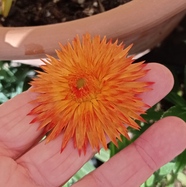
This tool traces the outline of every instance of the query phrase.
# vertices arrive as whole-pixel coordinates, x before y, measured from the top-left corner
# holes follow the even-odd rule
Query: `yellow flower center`
[[[89,79],[87,79],[87,76],[85,76],[81,75],[77,77],[76,75],[72,75],[71,77],[70,75],[68,81],[72,94],[73,97],[76,101],[81,102],[84,100],[86,100],[88,95],[89,95],[90,91],[90,88],[89,87],[91,84]]]
[[[95,77],[90,74],[84,73],[76,73],[80,75],[72,74],[74,75],[69,75],[67,81],[72,94],[71,95],[73,99],[74,100],[80,103],[82,102],[89,101],[90,101],[95,98],[98,93],[100,93],[99,84],[98,86],[98,81]]]
[[[81,78],[77,80],[77,87],[78,89],[82,89],[84,87],[86,82],[85,79]]]

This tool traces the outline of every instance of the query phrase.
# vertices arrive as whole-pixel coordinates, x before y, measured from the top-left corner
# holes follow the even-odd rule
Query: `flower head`
[[[85,154],[87,145],[89,143],[94,150],[99,150],[102,145],[107,150],[107,145],[106,136],[117,146],[117,139],[121,140],[120,136],[123,135],[128,138],[127,129],[125,124],[135,129],[140,129],[135,120],[144,120],[140,115],[144,113],[144,109],[147,105],[140,99],[139,94],[148,91],[150,83],[138,80],[145,76],[148,71],[144,67],[143,62],[133,63],[132,57],[127,57],[131,45],[123,50],[123,45],[116,42],[107,41],[106,37],[100,40],[100,36],[91,37],[90,34],[84,34],[81,41],[78,36],[70,43],[64,46],[60,44],[61,50],[56,51],[58,59],[51,56],[47,56],[48,58],[41,67],[43,71],[39,71],[37,76],[31,83],[32,87],[31,90],[38,93],[37,97],[34,101],[38,105],[29,113],[35,115],[35,117],[32,122],[40,122],[40,129],[44,128],[46,132],[50,132],[47,138],[47,142],[57,137],[63,131],[63,136],[61,150],[65,148],[70,139],[73,139],[74,145],[80,152],[83,150]]]

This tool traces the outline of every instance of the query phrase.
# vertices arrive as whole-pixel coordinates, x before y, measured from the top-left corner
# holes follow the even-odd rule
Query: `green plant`
[[[2,0],[0,3],[0,14],[1,14],[5,17],[7,17],[11,8],[12,4],[12,1],[14,0]]]

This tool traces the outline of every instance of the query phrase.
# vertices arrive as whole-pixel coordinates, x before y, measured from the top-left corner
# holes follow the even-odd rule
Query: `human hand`
[[[60,155],[60,150],[62,135],[47,144],[44,142],[38,143],[42,135],[42,130],[37,131],[39,124],[29,124],[33,117],[27,115],[33,107],[29,102],[36,96],[28,91],[17,96],[0,107],[0,186],[7,187],[17,187],[21,186],[30,187],[56,187],[62,185],[87,161],[93,156],[92,148],[88,146],[86,155],[79,156],[77,150],[73,148],[73,143],[70,141],[64,151]],[[172,159],[186,148],[186,126],[183,121],[175,117],[168,117],[157,122],[144,133],[133,143],[113,157],[107,162],[78,182],[72,187],[83,187],[87,186],[94,187],[104,186],[108,187],[112,186],[117,187],[125,186],[130,187],[137,187],[142,183],[156,170],[164,164]],[[148,64],[147,68],[152,69],[143,79],[154,82],[153,90],[142,94],[141,97],[146,103],[152,106],[165,96],[171,90],[173,82],[172,76],[166,68],[158,64]]]

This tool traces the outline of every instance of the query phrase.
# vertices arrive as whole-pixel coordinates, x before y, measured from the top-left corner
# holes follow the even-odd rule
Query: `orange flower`
[[[85,154],[88,142],[94,150],[99,150],[102,145],[107,150],[107,145],[106,136],[117,146],[117,139],[121,140],[120,136],[121,134],[129,138],[125,124],[135,129],[140,129],[135,120],[139,120],[143,121],[143,118],[139,115],[144,113],[144,109],[147,105],[139,98],[139,94],[148,91],[150,83],[138,80],[145,76],[148,70],[143,69],[145,65],[141,62],[132,64],[132,57],[127,57],[130,46],[124,49],[122,44],[118,45],[117,42],[113,43],[111,41],[107,42],[106,36],[101,40],[99,35],[91,38],[90,34],[84,34],[81,41],[77,35],[72,44],[68,43],[66,46],[61,45],[61,50],[56,51],[58,59],[47,55],[48,58],[41,67],[44,72],[39,72],[38,76],[31,82],[32,87],[32,91],[38,93],[37,97],[34,101],[38,105],[29,113],[36,116],[32,122],[40,122],[40,129],[44,128],[46,132],[50,132],[47,138],[47,142],[57,137],[63,131],[61,151],[65,148],[69,140],[72,138],[75,146],[81,154],[82,149]]]

